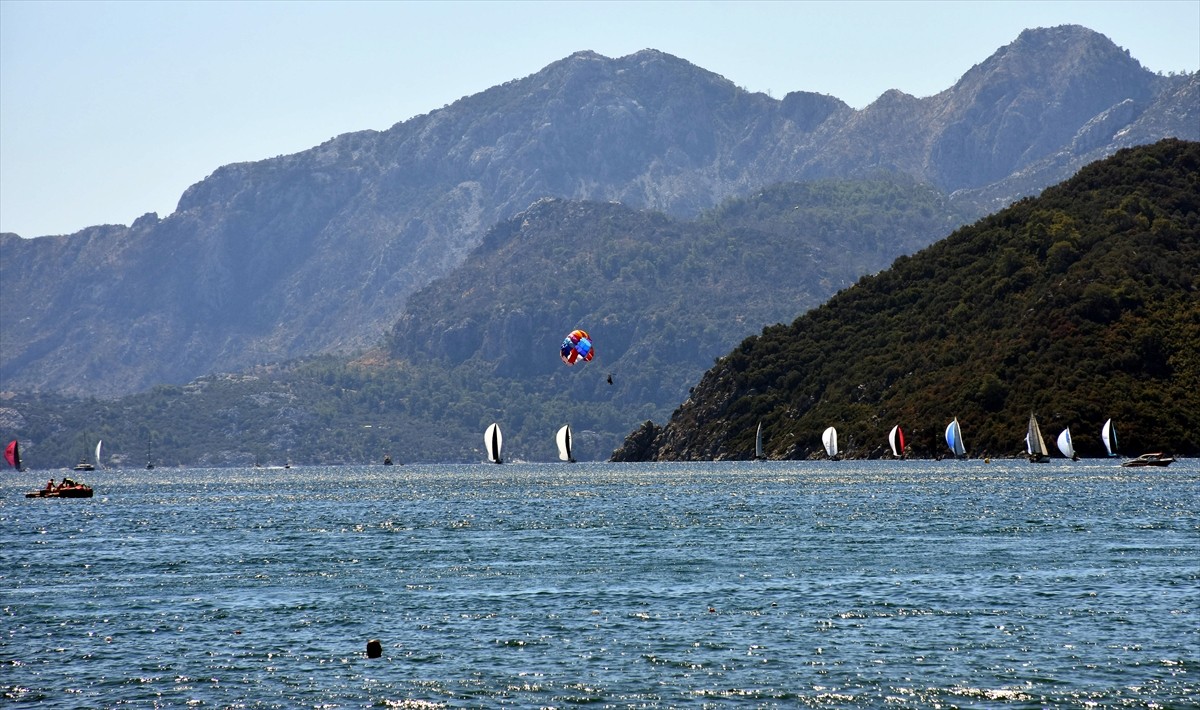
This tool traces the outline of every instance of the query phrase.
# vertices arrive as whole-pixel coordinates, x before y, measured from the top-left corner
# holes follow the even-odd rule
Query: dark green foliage
[[[659,436],[654,447],[656,458],[747,458],[752,452],[753,431],[760,420],[769,429],[768,448],[774,457],[803,458],[818,452],[820,431],[835,424],[851,456],[874,456],[884,452],[886,432],[897,422],[905,427],[914,455],[931,456],[946,452],[942,433],[947,422],[957,415],[972,455],[1020,454],[1026,419],[1034,411],[1048,436],[1070,426],[1081,455],[1100,455],[1099,429],[1107,417],[1116,420],[1125,453],[1163,449],[1191,457],[1200,453],[1200,152],[1200,144],[1171,140],[1127,151],[1083,169],[1074,179],[982,220],[911,257],[898,258],[891,269],[861,281],[787,327],[768,328],[717,362]]]

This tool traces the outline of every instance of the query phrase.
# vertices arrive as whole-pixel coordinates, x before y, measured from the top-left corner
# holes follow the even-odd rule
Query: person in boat
[[[55,482],[52,477],[48,482],[45,489],[48,492],[55,490]]]

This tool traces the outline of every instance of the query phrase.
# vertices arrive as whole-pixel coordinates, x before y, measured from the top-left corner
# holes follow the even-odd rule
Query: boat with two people
[[[65,478],[57,486],[51,478],[45,488],[25,493],[25,498],[92,498],[94,493],[92,488],[88,485]]]
[[[1031,463],[1044,463],[1049,462],[1049,452],[1041,432],[1037,421],[1035,415],[1031,413],[1028,424],[1027,432],[1025,440],[1028,458]]]

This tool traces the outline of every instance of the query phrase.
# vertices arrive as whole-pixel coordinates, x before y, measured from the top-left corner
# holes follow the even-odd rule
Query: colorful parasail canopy
[[[592,342],[587,332],[582,330],[574,330],[564,338],[560,350],[561,359],[568,365],[572,365],[581,360],[585,362],[592,360],[594,353]]]

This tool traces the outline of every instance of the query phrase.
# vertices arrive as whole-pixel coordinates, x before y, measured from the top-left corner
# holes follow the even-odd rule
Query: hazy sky
[[[795,89],[827,93],[861,108],[892,87],[920,97],[938,93],[1027,28],[1079,23],[1106,35],[1150,70],[1168,73],[1200,69],[1200,0],[1032,2],[783,2],[637,2],[620,0],[543,2],[234,2],[221,0],[113,2],[0,0],[0,229],[28,237],[73,232],[96,223],[128,224],[145,212],[172,213],[182,192],[222,165],[302,151],[341,133],[384,128],[509,80],[526,76],[580,49],[616,58],[648,47],[668,52],[747,88],[780,98]]]

